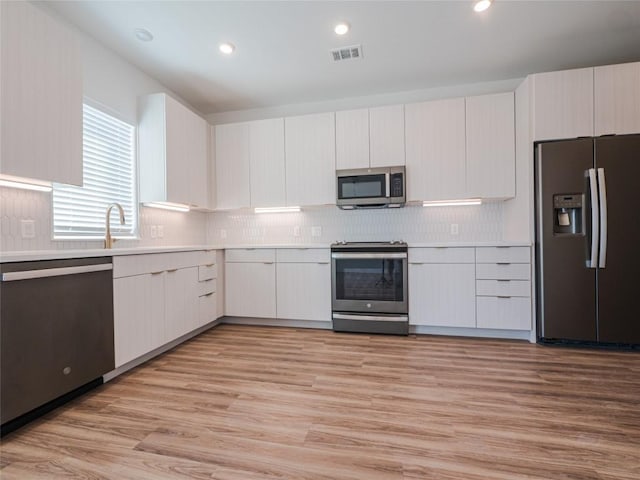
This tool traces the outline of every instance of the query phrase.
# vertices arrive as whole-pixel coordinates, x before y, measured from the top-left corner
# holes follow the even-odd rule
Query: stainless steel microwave
[[[342,209],[371,208],[402,207],[406,201],[405,166],[369,168],[358,169],[337,170],[337,206]]]

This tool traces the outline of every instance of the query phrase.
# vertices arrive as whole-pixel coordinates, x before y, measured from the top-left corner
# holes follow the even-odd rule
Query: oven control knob
[[[367,303],[366,306],[367,308],[371,308],[372,304],[371,306],[371,303]]]

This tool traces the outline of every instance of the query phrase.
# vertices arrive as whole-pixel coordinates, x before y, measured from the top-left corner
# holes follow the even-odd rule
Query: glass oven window
[[[403,272],[403,259],[336,259],[336,300],[380,301],[399,302],[404,301]]]
[[[339,199],[345,199],[372,198],[382,197],[386,197],[385,186],[385,174],[376,174],[374,175],[362,175],[346,177],[339,177],[338,181],[339,193]]]

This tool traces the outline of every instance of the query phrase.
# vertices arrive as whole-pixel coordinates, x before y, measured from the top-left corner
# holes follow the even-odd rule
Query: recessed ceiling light
[[[491,6],[492,2],[492,0],[479,0],[475,2],[474,7],[474,11],[479,12],[481,12],[486,10]]]
[[[141,28],[136,28],[134,31],[135,35],[137,39],[144,42],[148,42],[152,41],[154,37],[153,37],[152,33],[145,29]]]
[[[348,23],[346,22],[342,22],[337,24],[334,28],[335,33],[338,35],[343,35],[347,33],[349,31],[350,27]]]
[[[224,43],[220,44],[219,48],[221,52],[227,55],[229,55],[233,53],[235,49],[234,45],[230,43]]]

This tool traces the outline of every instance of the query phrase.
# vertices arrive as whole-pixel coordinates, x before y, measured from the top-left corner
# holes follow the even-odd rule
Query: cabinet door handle
[[[507,265],[511,265],[511,263],[509,262],[497,262],[497,265],[503,266]]]
[[[205,267],[209,268],[214,266],[216,264],[209,264],[205,265]]]
[[[497,279],[498,282],[509,282],[512,280],[506,279]]]
[[[409,262],[410,265],[424,265],[424,262]]]
[[[497,296],[497,298],[502,299],[509,299],[513,297],[509,296]]]
[[[327,265],[330,263],[328,262],[317,262],[317,264],[322,265]]]
[[[271,265],[275,262],[263,262],[263,264],[267,265]]]
[[[167,272],[169,273],[173,273],[177,271],[178,269],[176,268],[174,269],[168,269]]]
[[[154,271],[156,272],[151,272],[151,275],[158,275],[163,273],[163,271]]]
[[[204,297],[208,297],[214,294],[216,292],[211,292],[200,296],[200,298]]]

